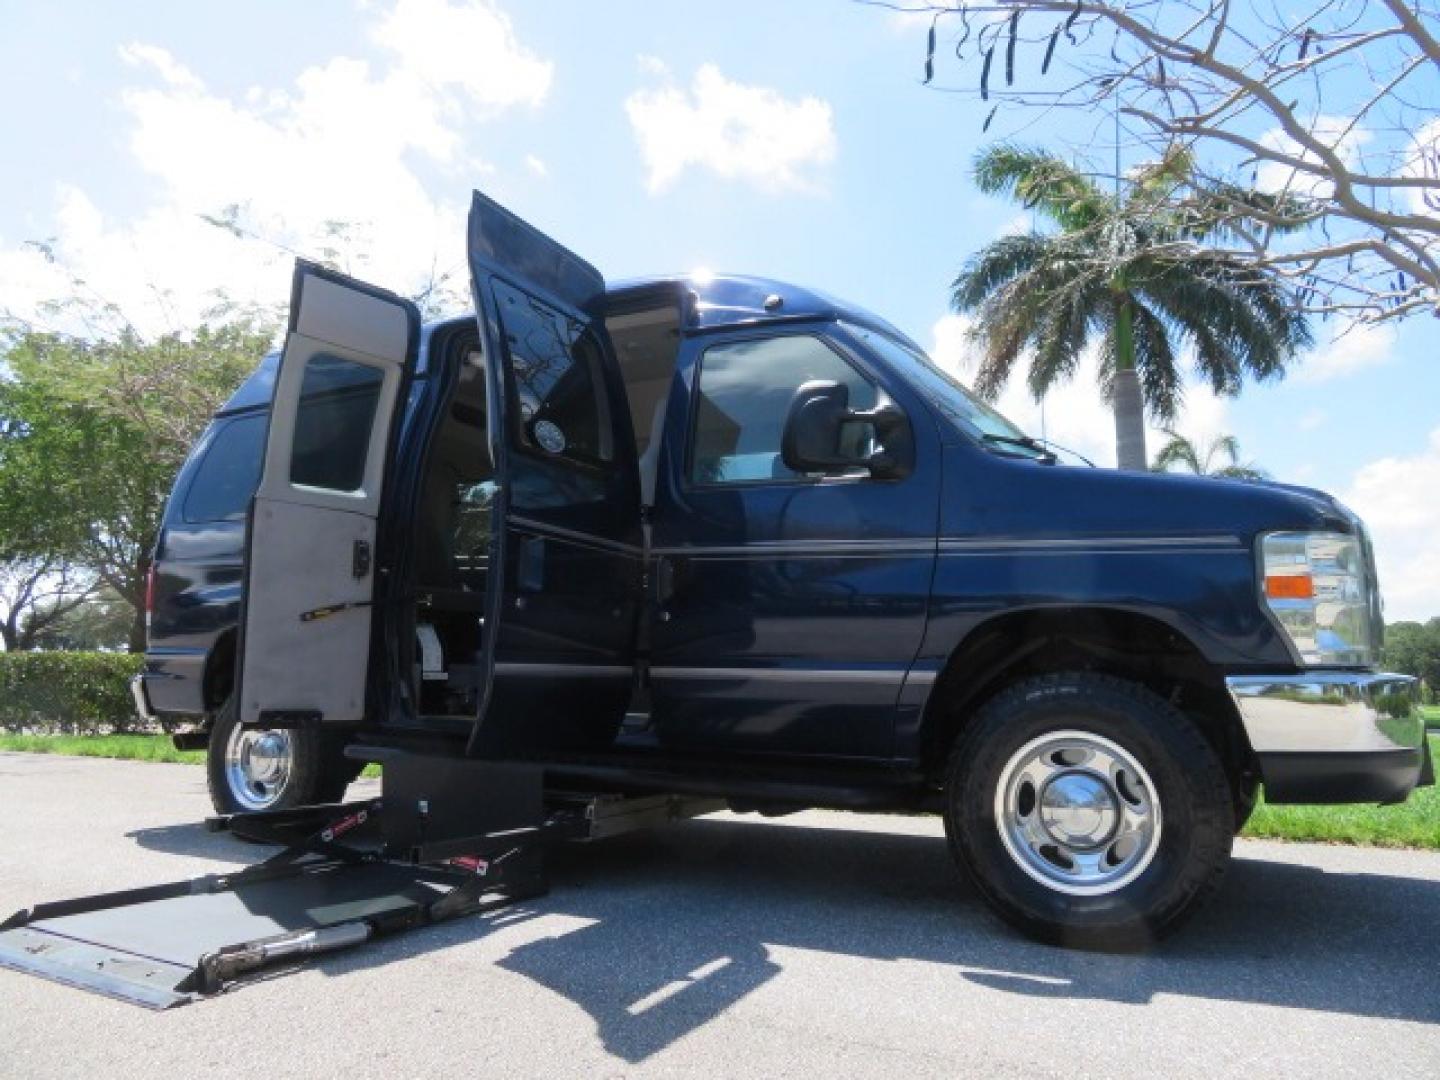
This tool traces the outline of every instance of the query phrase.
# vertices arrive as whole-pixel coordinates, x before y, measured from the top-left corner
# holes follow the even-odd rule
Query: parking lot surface
[[[1071,953],[1027,942],[994,920],[951,864],[936,820],[810,812],[778,819],[720,815],[555,853],[550,895],[493,914],[429,928],[268,977],[217,997],[161,1014],[0,969],[0,1073],[7,1077],[308,1076],[964,1076],[993,1077],[1440,1076],[1440,854],[1242,841],[1221,897],[1172,941],[1143,956]],[[0,916],[34,903],[222,870],[254,860],[265,852],[200,827],[209,809],[200,768],[0,753]]]

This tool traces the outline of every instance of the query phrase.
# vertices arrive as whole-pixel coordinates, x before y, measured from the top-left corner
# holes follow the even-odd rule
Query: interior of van
[[[676,364],[680,334],[680,309],[674,304],[613,315],[605,321],[614,348],[623,383],[636,440],[636,456],[639,467],[642,505],[653,504],[658,456],[666,411],[666,406]]]
[[[473,717],[478,709],[489,550],[496,477],[488,449],[484,357],[476,336],[467,334],[460,343],[431,355],[432,377],[449,383],[441,420],[434,425],[426,451],[413,536],[414,603],[410,613],[414,645],[409,664],[411,698],[422,718]],[[667,402],[678,354],[682,317],[674,302],[638,310],[626,309],[605,319],[615,352],[634,431],[642,503],[652,503]],[[538,402],[535,415],[547,415],[547,402]],[[555,380],[555,392],[562,392],[568,381]]]

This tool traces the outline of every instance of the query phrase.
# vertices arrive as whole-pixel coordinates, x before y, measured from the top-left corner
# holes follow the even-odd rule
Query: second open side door
[[[247,538],[238,684],[240,721],[277,726],[315,722],[355,726],[365,718],[375,586],[376,523],[383,507],[395,416],[418,349],[419,315],[414,305],[390,293],[303,262],[295,270],[288,334],[277,374],[261,480],[252,504]]]
[[[490,673],[472,749],[533,745],[604,745],[618,728],[630,699],[642,558],[635,445],[623,386],[602,319],[605,281],[591,265],[477,191],[469,218],[469,255],[477,317],[485,351],[491,450],[501,482],[494,509],[486,647]]]

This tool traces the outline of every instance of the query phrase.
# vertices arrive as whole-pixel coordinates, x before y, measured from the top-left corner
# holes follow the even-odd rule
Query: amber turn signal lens
[[[1265,581],[1266,596],[1271,599],[1307,600],[1314,598],[1313,577],[1307,574],[1266,576]]]

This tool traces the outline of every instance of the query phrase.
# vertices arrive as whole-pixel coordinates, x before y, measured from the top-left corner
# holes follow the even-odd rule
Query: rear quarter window
[[[182,517],[188,524],[243,519],[258,482],[263,460],[267,416],[259,414],[220,421],[209,440],[184,499]]]

